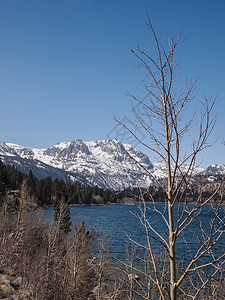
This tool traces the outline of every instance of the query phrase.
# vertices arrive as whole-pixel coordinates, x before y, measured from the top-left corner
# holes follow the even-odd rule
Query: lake
[[[129,237],[140,243],[144,244],[146,241],[146,236],[143,228],[136,214],[140,215],[140,204],[132,204],[98,205],[74,206],[70,207],[71,219],[74,224],[79,219],[83,219],[89,229],[93,228],[97,231],[99,239],[103,235],[108,237],[108,245],[112,253],[118,257],[122,258],[126,256],[126,249],[129,241]],[[210,205],[203,208],[199,219],[199,217],[189,225],[187,229],[181,234],[177,240],[177,256],[181,258],[189,257],[190,249],[193,253],[198,249],[199,245],[196,235],[202,240],[204,237],[200,228],[204,228],[206,231],[209,230],[210,220],[214,215],[214,213]],[[154,204],[148,203],[147,206],[147,217],[152,227],[161,234],[167,240],[166,231],[166,225],[159,213],[152,210]],[[156,235],[153,234],[153,238],[151,240],[154,250],[159,252],[162,248],[162,245],[155,240]],[[224,250],[225,237],[223,237],[217,245],[216,249],[219,254]],[[161,212],[165,212],[165,216],[167,216],[167,210],[164,203],[156,203],[156,208]],[[45,216],[48,217],[52,216],[54,213],[53,207],[46,209]],[[174,210],[175,214],[175,223],[176,220],[178,205],[176,205]],[[224,209],[222,209],[219,216],[224,219]]]

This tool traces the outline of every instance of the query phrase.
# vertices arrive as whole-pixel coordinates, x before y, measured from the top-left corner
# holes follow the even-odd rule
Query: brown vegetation
[[[32,213],[27,210],[30,206],[31,199],[27,196],[29,194],[27,188],[26,183],[24,183],[18,199],[18,210],[17,214],[13,215],[8,214],[7,208],[12,200],[11,198],[5,199],[4,204],[0,212],[1,216],[0,231],[0,273],[3,274],[0,278],[0,295],[1,299],[32,299],[39,300],[62,299],[89,300],[94,299],[98,300],[103,299],[121,299],[119,290],[119,286],[116,282],[118,277],[118,272],[109,272],[110,265],[105,259],[102,252],[100,256],[96,248],[97,258],[94,257],[93,252],[95,248],[95,234],[88,231],[83,221],[78,221],[75,225],[72,233],[65,233],[61,228],[61,222],[60,218],[56,221],[43,221],[43,216],[39,212]],[[21,281],[18,287],[13,288],[13,283],[16,279]]]

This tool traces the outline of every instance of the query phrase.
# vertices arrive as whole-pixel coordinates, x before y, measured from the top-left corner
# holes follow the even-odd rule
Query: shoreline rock
[[[29,288],[25,286],[23,282],[22,277],[18,276],[14,273],[9,270],[0,269],[0,299],[9,300],[31,300],[32,298],[32,294]]]

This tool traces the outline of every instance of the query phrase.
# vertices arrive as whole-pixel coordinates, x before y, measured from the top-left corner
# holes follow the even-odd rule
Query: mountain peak
[[[17,155],[16,151],[4,142],[0,141],[0,155],[13,156],[17,156]]]

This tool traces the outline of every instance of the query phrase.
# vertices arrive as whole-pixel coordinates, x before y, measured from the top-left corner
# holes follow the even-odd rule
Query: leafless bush
[[[76,223],[72,232],[66,234],[60,230],[61,220],[43,221],[43,217],[42,213],[36,212],[29,212],[31,199],[29,198],[26,184],[24,184],[20,193],[18,201],[18,212],[14,216],[8,213],[7,206],[10,201],[10,197],[5,200],[5,205],[0,212],[1,217],[0,228],[0,269],[5,270],[9,270],[22,278],[23,283],[31,292],[33,299],[37,300],[60,299],[89,300],[94,299],[99,300],[108,299],[126,299],[121,297],[121,284],[119,284],[118,273],[112,265],[112,264],[106,261],[106,257],[99,251],[95,245],[95,233],[87,230],[85,223],[81,220]],[[97,253],[93,254],[94,248]]]

